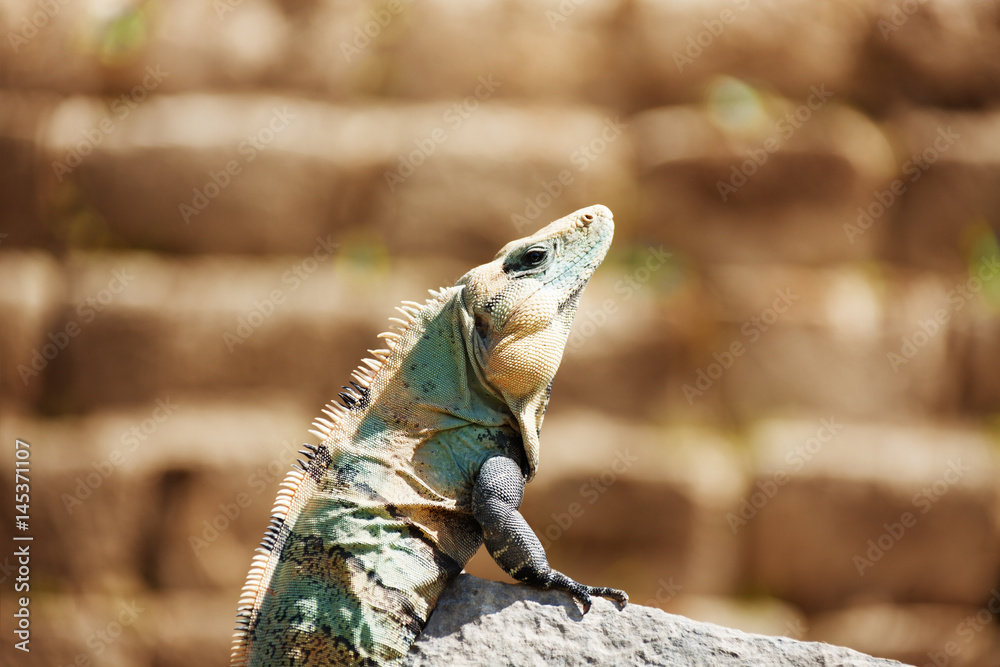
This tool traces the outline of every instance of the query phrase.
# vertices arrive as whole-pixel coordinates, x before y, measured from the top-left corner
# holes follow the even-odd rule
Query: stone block
[[[496,665],[499,657],[503,664],[545,664],[582,665],[602,661],[626,665],[678,665],[709,664],[721,666],[755,664],[784,665],[825,664],[879,665],[887,667],[901,664],[867,656],[845,648],[745,633],[668,614],[636,604],[618,610],[609,600],[597,599],[585,617],[565,593],[479,580],[464,574],[446,589],[425,630],[411,650],[407,664],[443,663],[460,654],[465,665]]]
[[[880,604],[862,604],[825,613],[813,618],[808,637],[812,640],[847,645],[870,654],[893,658],[910,664],[958,667],[997,667],[1000,663],[1000,637],[994,621],[996,610],[1000,610],[1000,594],[995,590],[990,593],[990,601],[979,608],[947,605],[914,604],[904,605]]]
[[[966,106],[970,107],[987,106],[996,99],[1000,77],[1000,31],[997,26],[998,9],[994,4],[966,0],[956,3],[928,0],[914,4],[880,0],[863,6],[869,28],[862,42],[857,44],[858,68],[853,71],[855,95],[864,104],[878,108],[890,108],[902,98],[918,103],[944,107]]]
[[[612,207],[631,198],[631,152],[627,118],[600,109],[509,105],[476,99],[405,105],[336,106],[294,97],[189,94],[151,97],[126,114],[114,115],[95,99],[71,97],[57,108],[42,137],[54,181],[70,183],[79,191],[80,204],[90,207],[124,244],[181,252],[308,253],[319,236],[331,233],[338,239],[360,231],[383,237],[390,253],[409,257],[446,254],[479,262],[490,257],[506,242],[584,205],[603,202]]]
[[[169,589],[224,588],[234,596],[244,579],[254,546],[261,539],[277,489],[303,442],[315,440],[308,432],[309,415],[280,400],[245,400],[240,403],[206,403],[203,398],[174,395],[128,410],[106,410],[86,416],[39,420],[6,411],[0,433],[9,443],[18,438],[30,442],[32,491],[29,535],[35,536],[33,564],[38,592],[77,591],[92,593]],[[13,495],[13,456],[5,460],[3,489]],[[13,523],[10,506],[1,510],[4,520]]]
[[[703,400],[720,400],[729,413],[741,421],[780,411],[829,412],[843,418],[853,416],[877,419],[892,415],[902,417],[935,412],[945,414],[957,409],[963,377],[961,359],[967,340],[965,325],[970,309],[949,299],[949,284],[937,275],[873,270],[856,264],[827,269],[741,264],[714,267],[706,271],[705,290],[714,302],[718,317],[688,352],[696,368],[692,375],[671,380],[674,401],[695,406]]]
[[[622,586],[642,604],[661,605],[679,593],[728,593],[736,589],[742,572],[742,544],[726,523],[725,514],[734,510],[745,481],[744,473],[730,443],[724,435],[705,429],[680,427],[665,429],[637,426],[626,421],[600,416],[593,412],[552,413],[543,427],[543,445],[538,476],[527,488],[521,511],[546,548],[552,566],[592,585]]]
[[[83,91],[99,92],[102,80],[102,69],[100,55],[102,36],[109,36],[107,31],[113,22],[103,20],[94,3],[74,3],[57,1],[44,3],[33,0],[9,0],[0,13],[0,28],[7,44],[0,57],[8,87],[13,88],[56,91],[61,93]]]
[[[1,56],[12,88],[56,91],[61,94],[107,94],[125,104],[142,100],[151,88],[164,91],[262,87],[280,81],[282,68],[288,66],[293,45],[294,20],[269,0],[244,0],[238,3],[222,2],[208,5],[189,0],[179,0],[163,6],[127,5],[110,12],[95,2],[71,3],[56,0],[52,3],[12,0],[0,16],[0,26],[11,48]],[[336,20],[330,20],[329,3],[324,4],[327,36],[338,31]],[[150,87],[147,66],[164,72],[163,80]],[[349,73],[345,62],[332,70],[343,78]],[[312,33],[308,43],[316,43]]]
[[[549,0],[539,3],[518,0],[472,4],[443,0],[406,7],[398,19],[393,19],[358,57],[367,61],[371,71],[382,74],[383,91],[404,98],[462,98],[472,95],[480,77],[491,77],[502,84],[497,94],[506,97],[527,97],[551,101],[580,100],[621,108],[629,99],[634,50],[621,47],[621,41],[630,38],[622,18],[630,12],[625,2],[610,0],[579,4]],[[517,33],[500,31],[489,34],[468,30],[468,25],[517,25]]]
[[[52,94],[5,91],[0,96],[0,153],[5,157],[0,163],[0,218],[4,223],[0,246],[4,249],[20,245],[31,245],[48,249],[60,248],[53,229],[43,222],[42,213],[47,209],[50,196],[45,179],[38,179],[43,157],[37,138],[38,132],[45,124],[51,110],[58,105],[58,98]]]
[[[825,89],[800,100],[778,98],[740,83],[730,82],[721,86],[717,101],[703,107],[685,106],[658,108],[638,114],[633,121],[639,171],[641,210],[637,232],[640,237],[665,245],[697,262],[796,262],[818,264],[861,259],[875,255],[884,228],[873,229],[857,235],[848,234],[844,227],[855,220],[857,207],[867,205],[873,191],[892,179],[895,168],[887,137],[868,118],[846,106],[834,89]]]
[[[46,389],[43,374],[48,366],[72,341],[74,329],[66,330],[60,318],[65,287],[61,269],[53,257],[41,251],[13,251],[4,249],[0,255],[0,318],[5,324],[0,330],[0,355],[4,362],[0,368],[0,390],[6,402],[25,406],[37,404]]]
[[[995,583],[1000,566],[1000,528],[997,488],[1000,472],[994,443],[976,430],[929,424],[890,425],[853,422],[832,415],[812,422],[772,420],[756,426],[751,437],[758,464],[753,493],[743,500],[733,523],[752,532],[753,576],[766,590],[807,610],[830,609],[856,600],[977,605]]]
[[[369,347],[376,347],[376,334],[389,328],[387,319],[400,300],[425,298],[424,286],[452,282],[461,272],[447,263],[438,263],[434,271],[397,265],[391,280],[376,265],[361,265],[343,257],[338,245],[325,236],[310,255],[257,260],[219,257],[179,260],[140,253],[114,253],[80,256],[67,265],[70,288],[57,328],[75,324],[79,332],[45,370],[48,406],[63,411],[82,411],[118,404],[130,404],[183,393],[222,397],[245,393],[282,391],[316,410],[337,394]]]
[[[150,596],[126,589],[103,595],[70,590],[40,593],[33,586],[30,605],[31,620],[29,652],[18,650],[13,640],[0,643],[0,659],[5,664],[27,667],[85,667],[89,665],[106,665],[110,667],[127,667],[150,663],[151,655],[146,642],[148,635],[156,632],[154,602]],[[16,608],[17,599],[12,595],[4,595],[0,602],[0,612],[10,619]]]
[[[960,277],[963,273],[976,271],[976,262],[996,257],[998,253],[997,237],[1000,232],[1000,195],[995,186],[1000,178],[1000,113],[993,111],[952,111],[907,109],[891,119],[899,166],[898,182],[907,189],[899,199],[898,212],[888,220],[890,233],[883,238],[885,256],[899,263],[946,273]]]
[[[995,370],[1000,367],[1000,316],[995,309],[986,306],[974,309],[970,329],[970,342],[963,369],[968,379],[968,393],[966,405],[972,410],[992,415],[1000,412],[1000,377]]]
[[[759,81],[792,97],[806,97],[813,85],[825,85],[846,97],[852,84],[860,45],[868,32],[867,17],[858,8],[826,3],[811,3],[800,0],[763,4],[742,0],[722,0],[693,4],[656,0],[636,2],[627,23],[633,35],[633,49],[638,53],[637,66],[641,68],[643,87],[636,95],[646,107],[665,102],[689,101],[699,96],[707,82],[723,74]],[[796,67],[787,67],[788,62],[796,62]]]

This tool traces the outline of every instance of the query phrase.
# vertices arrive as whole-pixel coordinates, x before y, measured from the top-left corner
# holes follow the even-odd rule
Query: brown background
[[[117,3],[2,0],[0,4],[0,367],[2,660],[21,665],[204,665],[225,663],[238,594],[281,478],[319,408],[338,391],[401,299],[417,299],[491,257],[501,245],[581,206],[603,202],[616,213],[616,243],[584,297],[544,428],[541,466],[523,507],[557,567],[591,584],[624,587],[635,602],[755,631],[826,641],[919,664],[1000,666],[1000,493],[1000,266],[1000,5],[994,2],[584,0],[580,2],[374,2],[237,0]],[[31,441],[31,649],[26,655],[12,648],[14,437]],[[468,568],[481,576],[502,576],[486,557]]]

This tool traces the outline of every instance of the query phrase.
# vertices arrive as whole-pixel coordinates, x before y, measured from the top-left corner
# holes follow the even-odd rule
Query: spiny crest
[[[328,458],[327,448],[306,443],[300,452],[306,460],[296,459],[293,467],[281,484],[264,537],[256,550],[238,605],[231,664],[240,665],[244,663],[248,646],[248,636],[255,611],[255,603],[261,590],[262,583],[274,565],[271,560],[272,553],[280,550],[289,532],[283,529],[288,518],[297,493],[306,477],[306,472],[318,455],[323,454],[321,458]]]
[[[372,382],[410,325],[414,323],[425,306],[448,295],[451,288],[443,287],[438,290],[428,290],[432,297],[422,304],[412,301],[402,301],[402,305],[395,308],[404,318],[392,317],[388,318],[393,324],[388,331],[380,333],[376,336],[386,341],[387,348],[368,350],[372,357],[363,359],[358,367],[352,373],[351,386],[342,387],[345,391],[338,394],[339,401],[331,401],[321,410],[330,419],[318,418],[312,423],[315,428],[308,431],[322,441],[326,441],[350,410],[367,408],[369,391]]]

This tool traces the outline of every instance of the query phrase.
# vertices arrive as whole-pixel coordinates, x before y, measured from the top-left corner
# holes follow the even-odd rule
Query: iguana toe
[[[588,594],[610,599],[619,603],[621,610],[627,605],[629,600],[628,595],[624,591],[608,587],[588,587]]]

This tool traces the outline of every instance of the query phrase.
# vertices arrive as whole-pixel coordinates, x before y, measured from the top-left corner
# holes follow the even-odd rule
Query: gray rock
[[[870,657],[846,648],[785,638],[750,634],[665,613],[658,609],[631,604],[621,611],[610,601],[595,598],[591,611],[584,617],[579,606],[564,593],[490,581],[463,574],[446,589],[424,632],[410,649],[409,664],[415,667],[430,665],[665,665],[681,667],[702,666],[851,666],[902,665],[893,661]]]

